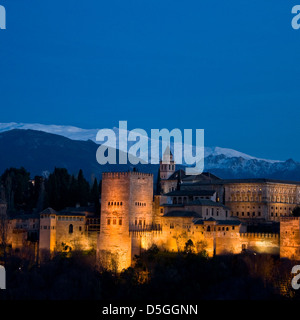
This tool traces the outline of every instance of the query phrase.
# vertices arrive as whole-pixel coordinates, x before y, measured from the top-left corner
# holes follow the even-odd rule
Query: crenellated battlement
[[[258,239],[265,238],[271,238],[275,239],[279,238],[279,234],[275,233],[240,233],[240,237],[243,238],[251,238],[255,239],[254,238]]]
[[[140,172],[128,171],[126,172],[103,172],[102,174],[102,178],[117,179],[124,177],[136,176],[143,177],[153,177],[153,174]]]

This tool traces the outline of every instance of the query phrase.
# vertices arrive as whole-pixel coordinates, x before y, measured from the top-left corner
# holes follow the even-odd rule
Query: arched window
[[[73,232],[73,226],[71,223],[69,226],[69,233],[72,234]]]

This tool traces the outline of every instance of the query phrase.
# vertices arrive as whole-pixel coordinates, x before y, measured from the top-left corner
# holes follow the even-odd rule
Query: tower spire
[[[163,181],[163,179],[168,179],[175,171],[175,162],[169,144],[168,144],[163,154],[162,160],[160,162],[160,177]]]

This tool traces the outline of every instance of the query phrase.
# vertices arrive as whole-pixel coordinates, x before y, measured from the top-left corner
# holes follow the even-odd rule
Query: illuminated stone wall
[[[241,247],[244,249],[251,250],[260,253],[267,253],[272,254],[279,255],[280,247],[280,241],[279,236],[278,234],[264,233],[241,233],[240,236]]]
[[[39,245],[39,249],[43,251],[43,250],[52,252],[55,250],[56,244],[56,215],[54,214],[41,214],[40,221]]]
[[[13,234],[16,234],[19,229],[21,233],[21,230],[25,231],[26,235],[26,239],[24,240],[27,240],[29,236],[33,233],[37,235],[39,234],[39,219],[40,218],[37,217],[33,218],[28,218],[26,219],[16,218],[8,220],[7,227],[7,243],[13,245],[15,235]]]
[[[280,221],[280,258],[287,258],[291,259],[300,260],[300,217],[282,217]]]
[[[102,179],[101,212],[100,234],[98,244],[98,255],[101,265],[108,269],[114,269],[120,272],[123,268],[127,268],[131,265],[132,257],[132,242],[130,230],[139,230],[151,225],[153,221],[152,207],[153,197],[153,176],[149,174],[145,174],[137,172],[124,172],[120,173],[104,173]]]
[[[160,238],[156,238],[156,244],[163,249],[176,252],[179,251],[183,251],[186,243],[190,238],[195,244],[197,240],[195,237],[194,230],[193,217],[163,217],[162,232]]]
[[[72,251],[77,250],[85,250],[96,249],[97,241],[97,232],[89,233],[85,231],[85,216],[63,216],[59,215],[57,216],[56,233],[56,250],[61,251],[65,250],[66,246],[72,250]]]
[[[203,224],[194,224],[192,217],[169,217],[167,218],[163,218],[163,231],[157,236],[153,238],[153,242],[160,248],[164,250],[176,252],[179,251],[184,251],[186,242],[189,240],[193,241],[194,246],[193,250],[196,252],[206,251],[211,258],[214,255],[229,254],[227,253],[236,254],[242,253],[243,249],[250,250],[261,253],[279,254],[279,234],[266,234],[244,233],[245,230],[243,225],[232,225],[228,219],[228,224],[218,224],[217,221],[204,221]]]
[[[11,239],[10,237],[11,242],[10,242],[12,246],[12,249],[20,249],[26,246],[27,238],[27,233],[25,230],[21,229],[15,229],[11,234]]]
[[[49,214],[41,214],[40,222],[39,243],[39,249],[42,251],[47,251],[51,252],[58,251],[64,251],[85,250],[96,249],[97,245],[97,232],[87,232],[85,229],[86,220],[84,215],[64,215],[53,213]]]

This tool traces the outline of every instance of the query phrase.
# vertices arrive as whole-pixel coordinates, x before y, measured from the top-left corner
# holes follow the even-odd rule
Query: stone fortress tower
[[[130,231],[139,230],[145,230],[152,225],[153,180],[153,175],[137,172],[119,172],[117,173],[103,173],[102,178],[101,218],[99,239],[97,252],[101,265],[106,268],[118,271],[130,267],[132,260],[132,239]]]
[[[39,241],[39,249],[42,250],[48,250],[52,253],[55,249],[56,245],[56,216],[55,218],[56,211],[51,208],[47,208],[41,213],[40,218],[40,223],[41,227]]]

